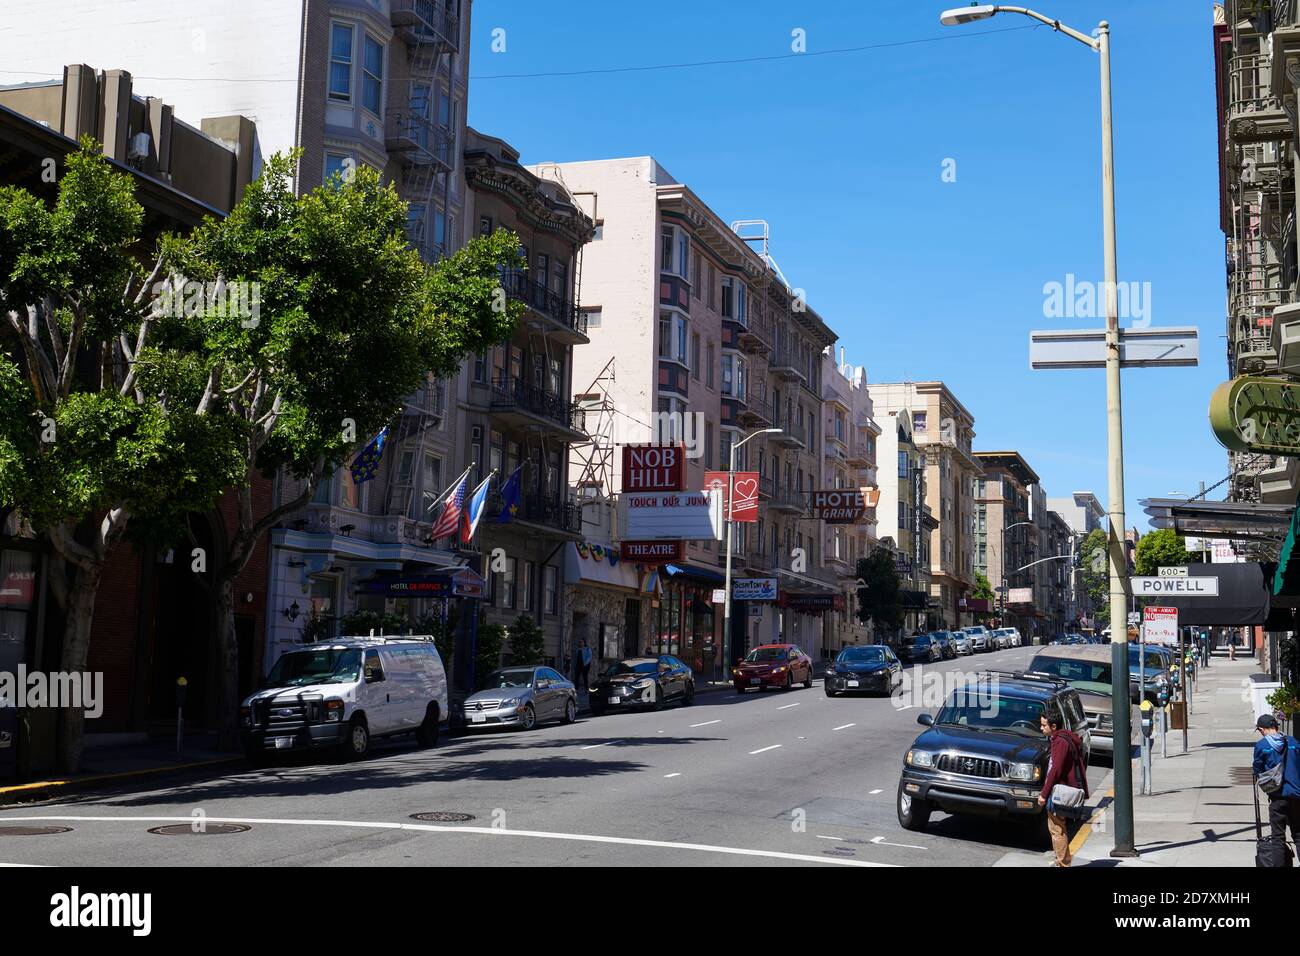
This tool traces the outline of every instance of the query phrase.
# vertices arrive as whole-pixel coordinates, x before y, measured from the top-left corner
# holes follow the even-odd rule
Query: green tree
[[[901,604],[900,583],[893,554],[887,548],[877,547],[869,556],[859,559],[856,570],[857,584],[858,617],[863,624],[874,623],[876,627],[894,630],[901,626],[904,614]]]
[[[497,624],[480,623],[477,629],[475,648],[475,681],[480,684],[493,671],[500,667],[502,651],[505,643],[506,631],[504,626]]]
[[[544,631],[532,616],[525,614],[520,614],[509,628],[509,660],[512,665],[533,665],[542,663],[544,651]]]
[[[156,243],[151,259],[142,262],[144,209],[135,201],[132,177],[114,172],[90,138],[68,157],[51,205],[22,188],[0,187],[0,509],[15,508],[45,536],[53,552],[48,578],[52,595],[65,614],[59,666],[63,671],[85,671],[98,586],[107,560],[125,536],[178,537],[190,512],[211,508],[224,487],[242,479],[238,447],[244,439],[243,423],[225,414],[219,380],[207,374],[200,357],[184,347],[183,319],[154,313],[153,287],[175,259],[177,245],[169,236]],[[81,757],[84,710],[69,707],[61,713],[56,762],[62,771],[76,771]],[[200,571],[203,556],[186,554],[181,558]]]
[[[221,741],[224,747],[235,746],[238,682],[234,584],[268,530],[309,501],[321,480],[345,464],[400,411],[405,398],[457,370],[465,356],[507,339],[525,307],[504,297],[500,270],[524,266],[517,236],[505,230],[478,239],[429,268],[406,241],[407,206],[376,172],[364,166],[301,197],[292,193],[292,158],[274,157],[226,219],[208,221],[188,238],[181,261],[186,276],[210,282],[241,283],[260,290],[258,319],[207,312],[189,345],[202,353],[230,415],[245,426],[237,515],[224,560],[215,570],[222,673]],[[301,481],[300,492],[256,517],[250,488],[255,473],[272,474],[282,469]]]
[[[1103,529],[1097,528],[1090,532],[1079,547],[1079,558],[1083,589],[1099,617],[1104,620],[1109,620],[1109,560],[1107,548],[1107,534]]]
[[[1185,565],[1194,558],[1185,548],[1185,539],[1172,529],[1161,529],[1149,533],[1140,538],[1137,545],[1135,557],[1135,573],[1140,576],[1151,576],[1157,574],[1159,568]]]
[[[996,595],[990,582],[986,575],[981,572],[976,572],[976,585],[972,593],[972,597],[979,600],[984,600],[992,602],[996,599]]]
[[[372,631],[377,635],[400,635],[410,632],[412,625],[404,614],[359,609],[341,616],[338,623],[340,635],[368,635]]]

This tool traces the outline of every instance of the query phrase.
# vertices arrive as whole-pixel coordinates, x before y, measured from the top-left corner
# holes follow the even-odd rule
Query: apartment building
[[[975,452],[983,474],[975,480],[975,568],[987,576],[997,595],[996,614],[1005,625],[1017,627],[1024,636],[1032,636],[1038,629],[1039,610],[1035,569],[1026,567],[1039,558],[1041,545],[1038,524],[1034,521],[1031,498],[1039,477],[1019,453],[1013,451]]]
[[[917,630],[932,630],[938,625],[938,603],[931,594],[932,574],[931,545],[938,523],[927,500],[925,451],[917,442],[913,414],[907,406],[879,412],[881,431],[878,440],[879,460],[885,463],[879,471],[879,499],[877,528],[881,543],[894,553],[905,612],[903,625],[898,634],[877,633],[880,642],[892,642]]]
[[[0,59],[9,71],[26,71],[34,81],[57,77],[66,62],[107,61],[148,79],[150,90],[185,116],[251,116],[257,123],[231,142],[256,177],[266,156],[300,148],[294,186],[302,194],[363,163],[380,171],[410,204],[409,239],[431,261],[462,246],[466,235],[465,127],[471,0],[303,0],[273,3],[238,0],[216,5],[195,0],[50,0],[9,10],[0,40]],[[467,443],[457,434],[448,396],[465,394],[467,369],[450,381],[429,380],[408,402],[393,429],[376,479],[355,485],[346,467],[319,486],[314,501],[271,533],[270,599],[266,619],[266,662],[304,639],[333,633],[341,616],[355,609],[401,611],[414,621],[431,619],[446,609],[429,600],[397,602],[357,591],[379,572],[401,573],[458,566],[463,557],[430,547],[426,500],[464,469]],[[301,488],[291,477],[277,478],[276,500],[293,498]]]
[[[881,433],[881,426],[875,421],[864,368],[846,363],[841,346],[839,363],[835,361],[833,350],[827,349],[822,358],[823,399],[822,456],[822,489],[874,490],[877,485],[877,443]],[[837,653],[842,646],[869,642],[871,630],[858,621],[856,611],[856,567],[859,559],[870,554],[877,543],[877,508],[868,508],[859,522],[845,523],[823,523],[821,549],[824,567],[834,575],[843,599],[843,607],[831,611],[825,618],[824,649],[828,656]]]
[[[936,624],[952,630],[975,623],[968,597],[974,586],[974,482],[982,470],[973,456],[974,417],[943,382],[932,381],[872,384],[868,386],[880,420],[890,412],[905,409],[910,412],[915,443],[925,456],[925,500],[938,524],[930,538],[931,594]]]
[[[1094,530],[1106,528],[1106,511],[1097,498],[1091,491],[1076,491],[1069,497],[1048,497],[1047,502],[1048,510],[1058,513],[1072,533],[1083,539]]]
[[[1297,300],[1295,153],[1296,145],[1296,82],[1300,75],[1300,5],[1294,0],[1228,0],[1214,8],[1213,30],[1220,161],[1220,227],[1224,234],[1227,269],[1227,377],[1254,374],[1290,376],[1300,373],[1300,304]],[[1295,458],[1230,451],[1230,500],[1293,504],[1300,488],[1300,463]]]
[[[736,602],[730,645],[737,655],[758,642],[789,639],[815,655],[822,650],[823,617],[844,606],[838,582],[822,562],[821,538],[808,513],[809,494],[821,480],[822,353],[836,338],[823,320],[796,297],[772,267],[764,234],[725,222],[651,156],[560,164],[556,173],[576,195],[595,196],[597,235],[584,253],[583,302],[590,344],[574,352],[574,381],[593,383],[594,394],[581,396],[593,406],[607,405],[609,422],[605,444],[579,461],[587,532],[618,540],[617,530],[598,517],[621,487],[620,447],[626,444],[679,441],[688,445],[687,487],[704,488],[704,471],[727,469],[735,446],[737,470],[760,473],[759,520],[735,526],[733,575],[780,578],[778,602]],[[721,541],[688,541],[680,560],[642,571],[643,607],[618,618],[617,626],[627,627],[636,616],[640,649],[677,654],[700,673],[721,672],[721,608],[712,606],[712,591],[722,585],[726,551]],[[753,432],[771,426],[783,431],[744,440]],[[606,464],[592,467],[592,453]]]
[[[131,177],[135,200],[144,209],[141,256],[148,256],[163,233],[185,234],[209,217],[223,217],[250,180],[251,167],[238,144],[256,133],[252,120],[242,115],[185,116],[164,100],[140,93],[130,72],[74,64],[59,69],[58,78],[0,87],[0,185],[20,187],[51,203],[57,195],[58,179],[46,175],[47,168],[61,174],[83,134],[97,138],[116,173]],[[86,725],[93,747],[95,734],[139,733],[160,725],[175,726],[175,678],[185,675],[190,687],[186,716],[193,727],[215,728],[218,716],[220,672],[213,589],[165,546],[121,543],[103,572],[91,633],[88,670],[103,674],[103,715]],[[21,664],[34,672],[59,670],[64,615],[46,572],[54,556],[46,542],[19,513],[0,508],[0,672],[15,673]],[[57,710],[0,708],[0,779],[30,777],[52,769]],[[258,665],[266,603],[267,548],[262,547],[234,583],[240,599],[234,624],[247,667],[240,680],[248,688]],[[194,543],[205,549],[210,569],[225,561],[224,545],[236,521],[237,501],[226,495],[210,513],[189,516]],[[255,479],[251,497],[255,515],[264,514],[270,505],[271,482]]]

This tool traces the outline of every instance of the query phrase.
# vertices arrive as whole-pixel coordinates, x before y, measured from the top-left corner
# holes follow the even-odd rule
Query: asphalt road
[[[36,836],[0,836],[0,864],[89,866],[436,865],[812,865],[981,866],[1042,851],[1023,826],[936,814],[925,833],[905,832],[896,821],[895,798],[902,756],[918,731],[919,704],[900,709],[886,697],[826,697],[819,680],[812,688],[736,695],[732,690],[698,696],[693,706],[581,719],[571,726],[547,725],[530,733],[490,731],[442,739],[435,749],[421,750],[405,739],[377,746],[367,759],[353,764],[299,760],[289,766],[236,772],[135,793],[85,794],[78,799],[0,810],[0,823],[69,826],[70,832]],[[1022,668],[1034,649],[1020,648],[927,665],[926,673]],[[464,823],[423,823],[411,815],[433,811],[470,814]],[[251,828],[239,833],[191,832],[227,819]],[[191,824],[182,835],[152,835],[150,828],[175,823]],[[1094,786],[1107,772],[1103,765],[1089,772]]]

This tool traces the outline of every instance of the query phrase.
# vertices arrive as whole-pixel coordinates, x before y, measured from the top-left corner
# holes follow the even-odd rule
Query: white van
[[[440,722],[448,718],[448,688],[444,666],[432,638],[415,636],[402,638],[350,637],[303,646],[282,654],[258,690],[240,708],[241,743],[250,762],[261,763],[276,752],[329,747],[337,748],[346,758],[359,758],[369,750],[371,739],[412,732],[423,747],[437,744]]]

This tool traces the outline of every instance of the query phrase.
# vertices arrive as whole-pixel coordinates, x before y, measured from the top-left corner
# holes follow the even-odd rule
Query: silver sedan
[[[460,707],[464,726],[471,729],[508,726],[529,731],[546,720],[557,720],[563,723],[573,723],[577,717],[577,697],[574,685],[554,669],[544,666],[505,667],[493,672],[484,683],[483,689],[468,697]]]

